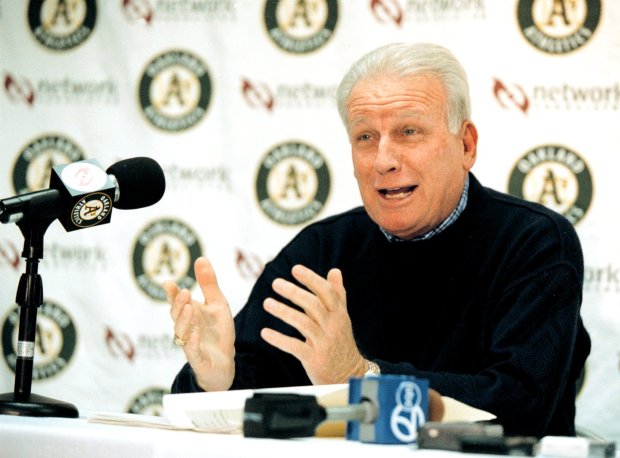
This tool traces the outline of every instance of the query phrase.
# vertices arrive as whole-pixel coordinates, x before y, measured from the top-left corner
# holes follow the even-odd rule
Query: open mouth
[[[379,190],[380,194],[387,199],[401,199],[406,197],[410,195],[414,190],[418,186],[407,186],[409,187],[388,188]]]

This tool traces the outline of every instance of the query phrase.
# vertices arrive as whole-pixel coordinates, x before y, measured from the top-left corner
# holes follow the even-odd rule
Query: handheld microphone
[[[147,157],[137,157],[116,162],[104,172],[95,158],[52,167],[49,189],[24,194],[0,200],[0,223],[9,223],[51,221],[58,218],[67,232],[110,222],[113,207],[121,209],[136,209],[152,205],[160,200],[165,190],[165,179],[163,171],[157,162]]]

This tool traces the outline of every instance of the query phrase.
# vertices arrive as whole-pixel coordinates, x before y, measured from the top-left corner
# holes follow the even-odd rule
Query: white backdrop
[[[160,285],[168,277],[194,288],[191,266],[196,257],[205,253],[215,264],[222,287],[236,313],[265,262],[305,224],[360,204],[350,165],[349,146],[334,103],[335,88],[349,65],[366,51],[391,41],[431,41],[450,47],[468,71],[473,99],[473,116],[480,134],[479,157],[473,171],[485,185],[541,202],[571,218],[582,240],[586,266],[583,315],[594,342],[584,386],[578,401],[578,424],[619,441],[620,437],[620,250],[617,197],[620,133],[620,2],[608,0],[121,0],[0,0],[0,197],[47,188],[50,166],[93,157],[105,168],[121,159],[147,155],[163,166],[168,184],[165,196],[158,205],[138,210],[113,210],[111,224],[68,233],[56,221],[47,231],[41,271],[46,301],[39,311],[33,392],[72,402],[80,409],[157,413],[184,356],[171,342],[172,327]],[[23,239],[16,225],[0,226],[0,316],[3,356],[0,366],[0,393],[13,391],[16,332],[15,292],[26,263],[20,257]]]

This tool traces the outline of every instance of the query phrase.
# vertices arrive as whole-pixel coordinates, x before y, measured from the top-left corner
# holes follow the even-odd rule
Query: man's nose
[[[398,171],[401,167],[401,157],[398,149],[389,138],[383,137],[379,143],[377,154],[375,160],[375,169],[379,174],[383,174]]]

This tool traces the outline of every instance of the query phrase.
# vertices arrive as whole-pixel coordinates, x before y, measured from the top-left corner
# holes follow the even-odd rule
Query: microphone
[[[157,162],[147,157],[136,157],[120,161],[112,165],[104,172],[96,159],[90,159],[52,167],[49,189],[24,194],[0,200],[0,222],[5,223],[50,222],[58,218],[67,232],[110,222],[113,207],[120,209],[136,209],[152,205],[160,200],[165,190],[165,179],[163,171]]]
[[[260,392],[253,393],[253,397],[246,399],[243,416],[243,433],[246,437],[273,438],[281,439],[313,436],[316,432],[316,428],[325,421],[347,421],[346,439],[364,442],[390,444],[415,442],[417,438],[417,430],[428,420],[438,422],[444,417],[445,409],[441,395],[428,386],[428,380],[402,375],[381,375],[361,378],[350,378],[349,383],[349,404],[345,406],[335,406],[325,407],[319,404],[315,396],[292,393]]]
[[[15,380],[13,393],[0,394],[0,413],[13,415],[78,417],[77,408],[72,404],[33,394],[31,390],[36,330],[37,309],[43,302],[43,288],[42,279],[38,272],[38,261],[43,257],[44,233],[57,217],[67,232],[110,222],[112,209],[115,203],[118,209],[132,209],[152,205],[162,198],[165,188],[165,178],[162,168],[153,160],[145,156],[121,161],[104,171],[95,159],[85,160],[52,167],[49,189],[21,195],[0,200],[0,223],[16,222],[24,237],[24,248],[21,255],[26,259],[26,270],[19,281],[15,302],[20,306],[17,353],[15,364]]]
[[[134,209],[146,207],[157,203],[163,196],[165,189],[165,178],[163,170],[156,161],[148,157],[136,157],[117,162],[109,167],[106,171],[111,177],[116,186],[116,191],[114,201],[114,207],[118,209]]]

